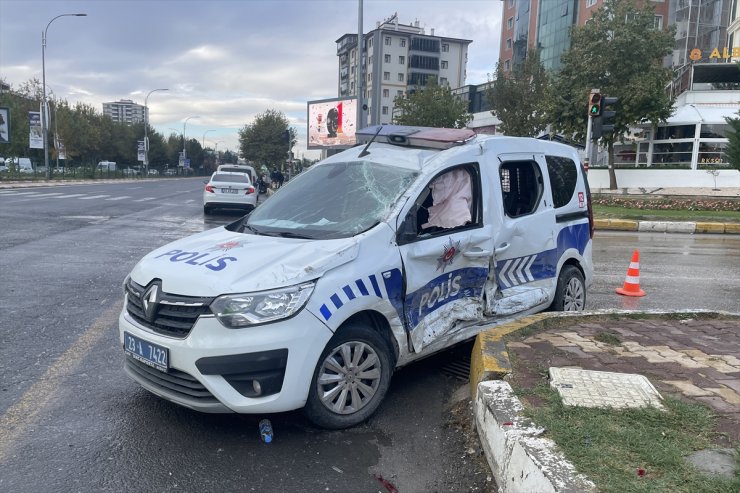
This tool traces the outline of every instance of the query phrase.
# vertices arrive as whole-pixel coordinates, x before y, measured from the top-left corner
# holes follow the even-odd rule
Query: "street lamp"
[[[183,125],[183,167],[184,167],[186,156],[185,136],[186,132],[186,125],[188,121],[189,120],[193,118],[199,118],[199,116],[190,116],[185,119]]]
[[[47,32],[49,27],[53,21],[60,17],[69,16],[87,16],[87,13],[77,13],[73,14],[62,14],[55,17],[50,20],[42,34],[42,83],[43,87],[42,122],[43,146],[44,150],[44,159],[47,175],[47,179],[51,179],[51,170],[49,167],[48,148],[47,137],[48,125],[47,121],[48,117],[46,94],[45,67],[45,52],[47,36]]]
[[[216,130],[206,130],[203,135],[202,140],[202,148],[205,149],[205,137],[209,132],[213,132]]]
[[[217,149],[219,143],[224,143],[224,141],[217,141],[215,144],[215,150],[214,148],[216,162],[216,166],[218,166],[219,162],[219,157]]]
[[[148,176],[148,167],[149,163],[148,158],[149,143],[148,138],[148,98],[153,92],[160,91],[168,91],[168,88],[158,88],[150,91],[145,98],[145,112],[144,127],[145,133],[144,146],[145,150],[144,155],[144,172],[145,176]]]

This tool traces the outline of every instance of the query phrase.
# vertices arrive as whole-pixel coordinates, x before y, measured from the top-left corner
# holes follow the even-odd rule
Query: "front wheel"
[[[330,429],[340,429],[354,426],[368,419],[379,406],[389,387],[392,371],[390,352],[388,345],[380,334],[363,324],[353,324],[342,328],[333,336],[322,353],[315,369],[307,401],[304,412],[309,420],[319,427]]]
[[[579,269],[572,265],[565,265],[562,269],[558,280],[554,299],[549,309],[553,311],[584,311],[586,302],[586,289],[583,275]]]

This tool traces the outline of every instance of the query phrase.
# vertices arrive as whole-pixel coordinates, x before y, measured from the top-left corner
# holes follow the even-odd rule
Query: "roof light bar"
[[[448,149],[455,146],[464,144],[475,136],[475,132],[469,129],[459,129],[390,125],[378,125],[360,129],[356,134],[358,142],[366,142],[375,136],[375,141],[397,145],[439,149]]]

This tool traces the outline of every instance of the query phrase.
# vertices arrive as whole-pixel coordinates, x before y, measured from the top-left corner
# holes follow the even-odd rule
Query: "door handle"
[[[510,244],[506,242],[504,242],[495,249],[495,253],[497,254],[502,253],[507,250],[510,246]]]
[[[475,248],[475,249],[463,252],[463,256],[467,258],[486,258],[491,256],[491,252],[487,250],[483,250],[479,248]]]

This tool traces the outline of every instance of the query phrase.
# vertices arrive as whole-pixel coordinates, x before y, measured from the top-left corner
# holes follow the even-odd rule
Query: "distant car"
[[[248,174],[252,183],[256,183],[257,179],[257,175],[256,171],[254,167],[248,165],[236,164],[223,164],[218,166],[217,171],[235,172],[246,173]]]
[[[155,169],[150,169],[149,168],[148,173],[151,176],[155,176],[159,175],[159,171]]]
[[[129,168],[126,168],[122,170],[123,175],[126,176],[135,176],[138,174],[137,170]]]
[[[213,210],[219,208],[232,208],[243,209],[249,212],[256,207],[258,194],[256,189],[247,173],[227,172],[218,171],[213,173],[209,181],[206,183],[203,194],[204,208],[204,214],[208,214]]]
[[[8,172],[9,170],[9,168],[8,167],[4,165],[0,165],[0,172]]]
[[[176,175],[176,171],[173,169],[166,169],[164,173],[165,176],[174,176]]]

